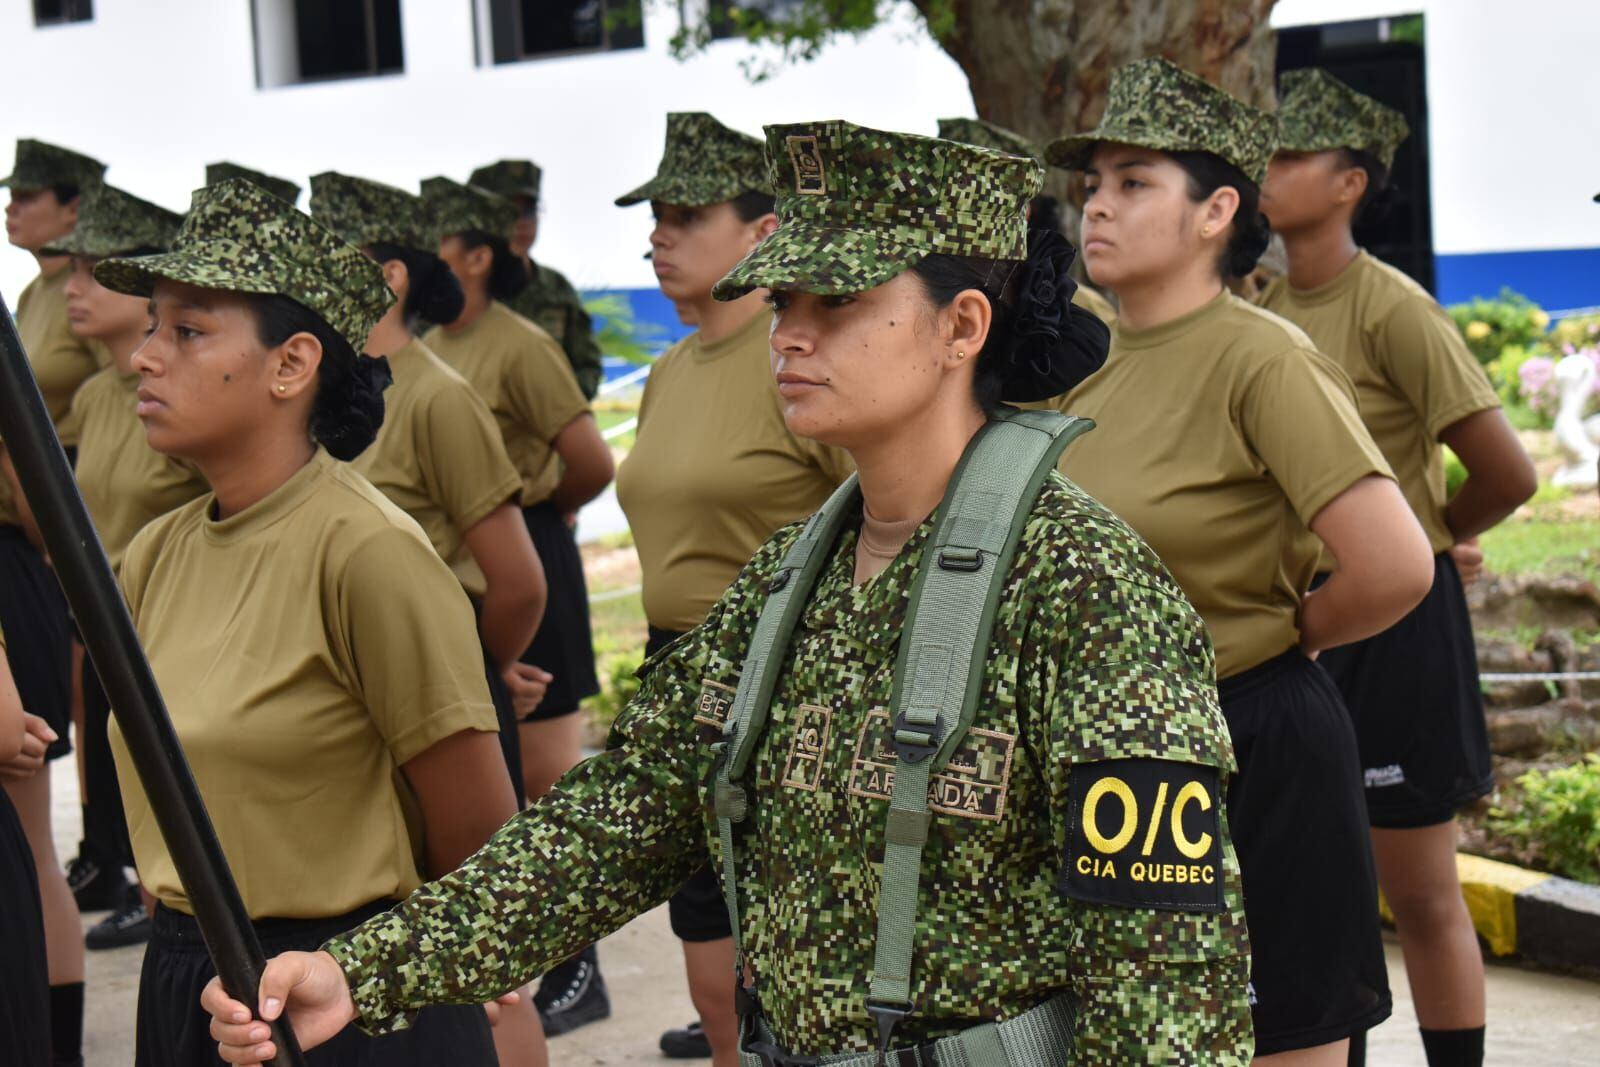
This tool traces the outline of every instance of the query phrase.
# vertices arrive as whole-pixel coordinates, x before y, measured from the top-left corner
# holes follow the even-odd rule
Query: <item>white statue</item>
[[[1560,396],[1558,412],[1554,424],[1554,434],[1567,462],[1553,476],[1552,485],[1570,487],[1594,487],[1600,474],[1600,416],[1584,420],[1583,411],[1592,392],[1597,372],[1594,361],[1585,353],[1573,353],[1562,358],[1554,368],[1554,379]]]

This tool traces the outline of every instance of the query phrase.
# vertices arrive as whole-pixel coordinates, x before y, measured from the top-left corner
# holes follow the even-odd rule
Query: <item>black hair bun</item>
[[[458,279],[445,263],[435,253],[419,251],[417,255],[417,267],[413,270],[411,264],[407,263],[411,276],[411,286],[405,311],[408,316],[413,315],[426,323],[449,324],[460,318],[466,298]]]
[[[1056,229],[1033,228],[1029,231],[1027,259],[1021,265],[1007,347],[1001,365],[1002,388],[1001,399],[1010,402],[1041,401],[1066,393],[1103,367],[1109,349],[1110,333],[1106,325],[1092,313],[1071,303],[1078,285],[1069,272],[1078,250]]]
[[[1236,219],[1233,232],[1225,253],[1225,268],[1229,277],[1242,278],[1250,275],[1271,243],[1272,231],[1267,217],[1258,211],[1253,220]]]
[[[383,392],[393,381],[387,358],[325,353],[320,382],[310,426],[314,439],[335,458],[347,462],[356,458],[374,441],[382,425],[385,411]]]

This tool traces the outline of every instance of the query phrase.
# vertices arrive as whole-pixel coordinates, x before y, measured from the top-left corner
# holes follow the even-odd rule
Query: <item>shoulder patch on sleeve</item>
[[[1067,845],[1058,887],[1063,896],[1084,902],[1185,912],[1225,910],[1222,856],[1220,774],[1214,766],[1148,758],[1102,760],[1073,766],[1070,776]]]

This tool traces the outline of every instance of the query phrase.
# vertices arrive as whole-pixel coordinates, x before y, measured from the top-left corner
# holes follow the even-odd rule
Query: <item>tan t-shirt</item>
[[[360,476],[319,449],[312,461],[265,499],[227,520],[212,520],[215,499],[209,494],[149,524],[128,547],[120,579],[134,622],[251,918],[337,916],[374,900],[403,897],[420,884],[421,825],[399,767],[460,730],[496,731],[472,610],[464,592],[415,523]],[[117,726],[111,734],[140,880],[169,907],[190,910]]]
[[[114,572],[119,570],[127,545],[148,522],[207,492],[208,487],[196,469],[151,450],[136,412],[139,375],[121,376],[115,367],[108,367],[91,376],[77,392],[59,431],[62,443],[77,446],[75,473],[79,489]]]
[[[470,594],[482,596],[486,588],[485,577],[466,545],[464,534],[500,506],[519,497],[523,482],[510,460],[491,412],[470,384],[416,339],[388,358],[395,381],[385,392],[385,417],[376,440],[351,465],[419,524],[424,533]]]
[[[1285,278],[1276,279],[1261,296],[1260,305],[1302,327],[1320,350],[1339,364],[1354,384],[1362,418],[1395,473],[1400,486],[1436,552],[1446,551],[1455,541],[1445,521],[1446,483],[1440,433],[1467,415],[1500,407],[1500,399],[1448,316],[1424,289],[1403,273],[1363,252],[1337,278],[1309,292],[1292,289]]]
[[[1216,648],[1218,678],[1226,678],[1272,658],[1298,644],[1297,614],[1301,597],[1313,579],[1320,546],[1307,525],[1325,505],[1364,476],[1391,472],[1359,419],[1348,379],[1296,327],[1225,292],[1200,310],[1148,331],[1116,327],[1106,366],[1067,396],[1063,410],[1096,420],[1099,427],[1067,448],[1061,471],[1127,521],[1155,549],[1205,620]]]
[[[110,352],[98,343],[81,339],[71,333],[66,310],[65,288],[71,272],[64,266],[52,274],[38,276],[23,290],[17,300],[15,318],[37,382],[53,420],[59,425],[68,413],[73,395],[90,376],[110,363]]]
[[[653,365],[642,399],[636,442],[617,475],[617,495],[631,526],[641,563],[644,607],[649,622],[658,628],[687,631],[698,625],[756,551],[779,527],[810,515],[854,468],[847,453],[795,437],[786,427],[769,363],[771,314],[762,311],[736,333],[711,345],[702,344],[698,331],[669,348]]]
[[[574,419],[590,411],[562,348],[543,330],[495,300],[474,324],[454,333],[437,326],[425,335],[424,342],[446,363],[469,381],[494,415],[508,453],[523,480],[522,504],[526,507],[546,501],[561,479],[561,463],[552,446],[555,437]]]
[[[110,364],[110,355],[103,345],[79,339],[70,332],[66,311],[65,286],[70,277],[70,269],[64,265],[49,275],[40,274],[27,285],[17,298],[14,317],[40,391],[52,418],[59,427],[67,415],[73,396],[81,384],[99,369]],[[17,514],[11,500],[11,490],[5,479],[0,479],[0,525],[17,523]]]

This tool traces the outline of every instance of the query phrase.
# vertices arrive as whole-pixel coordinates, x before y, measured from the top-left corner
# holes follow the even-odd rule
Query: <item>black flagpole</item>
[[[104,551],[88,515],[36,383],[12,315],[0,295],[0,431],[88,653],[98,673],[216,969],[229,993],[254,1009],[264,957]],[[281,1019],[272,1025],[272,1039],[280,1052],[271,1062],[276,1067],[304,1067],[304,1058],[293,1035]]]

